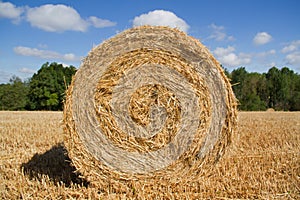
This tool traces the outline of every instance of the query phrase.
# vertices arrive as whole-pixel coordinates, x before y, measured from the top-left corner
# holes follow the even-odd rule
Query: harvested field
[[[101,188],[101,190],[94,188],[79,174],[73,173],[75,169],[71,164],[63,143],[62,112],[11,112],[1,111],[0,117],[0,199],[149,199],[153,198],[160,199],[252,199],[300,199],[300,112],[239,112],[238,117],[238,131],[232,135],[232,142],[225,154],[212,170],[198,182],[189,182],[186,187],[176,188],[175,184],[167,188],[153,188],[153,194],[136,191],[134,186],[130,192],[118,195],[111,193],[112,188]],[[172,193],[175,189],[182,192]]]

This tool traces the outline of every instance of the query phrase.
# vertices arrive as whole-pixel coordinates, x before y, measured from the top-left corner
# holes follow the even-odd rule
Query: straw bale
[[[230,142],[231,135],[236,126],[236,101],[229,82],[219,64],[206,48],[197,40],[176,29],[165,27],[142,26],[127,30],[107,40],[91,50],[74,77],[71,85],[68,89],[64,111],[65,143],[70,157],[74,165],[90,182],[108,192],[132,192],[132,189],[155,190],[163,191],[175,185],[184,184],[192,180],[195,181],[213,167],[216,162],[222,155]]]

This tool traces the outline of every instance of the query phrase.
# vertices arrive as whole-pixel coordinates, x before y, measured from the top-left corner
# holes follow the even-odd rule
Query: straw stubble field
[[[232,137],[232,142],[222,159],[198,182],[190,183],[183,188],[170,187],[161,192],[137,191],[133,188],[125,194],[114,194],[110,192],[110,188],[95,188],[79,174],[74,173],[75,168],[71,164],[63,143],[62,112],[11,112],[1,111],[0,117],[0,199],[148,199],[152,198],[161,199],[252,199],[300,199],[300,112],[238,112],[238,128]]]

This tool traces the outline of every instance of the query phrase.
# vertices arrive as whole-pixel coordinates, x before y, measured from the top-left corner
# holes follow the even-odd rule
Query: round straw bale
[[[178,30],[165,27],[142,26],[127,30],[104,42],[91,50],[74,77],[68,90],[64,109],[65,139],[65,144],[74,165],[90,182],[115,192],[122,192],[130,190],[134,183],[134,188],[149,186],[153,188],[175,183],[185,183],[191,180],[195,180],[212,167],[215,162],[220,158],[230,141],[231,135],[236,125],[236,101],[229,82],[218,62],[199,41]]]

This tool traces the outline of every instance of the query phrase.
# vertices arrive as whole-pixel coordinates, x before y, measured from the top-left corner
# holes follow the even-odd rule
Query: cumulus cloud
[[[300,40],[296,40],[291,42],[290,42],[285,45],[281,50],[282,53],[286,54],[285,56],[285,60],[286,64],[292,65],[300,69],[300,50],[299,52],[300,46]]]
[[[109,20],[101,19],[94,16],[90,16],[92,17],[89,17],[88,21],[95,27],[97,28],[101,28],[115,26],[116,24],[116,23]]]
[[[287,63],[295,66],[299,68],[300,68],[300,51],[296,51],[291,53],[287,55],[286,54],[285,60],[286,58]]]
[[[95,16],[88,17],[87,19],[83,19],[77,11],[72,7],[61,4],[53,5],[55,4],[47,4],[37,7],[22,7],[18,7],[11,3],[7,2],[0,2],[0,18],[8,18],[13,20],[13,23],[18,23],[24,18],[32,25],[30,26],[36,27],[45,31],[54,32],[63,32],[68,30],[85,32],[90,26],[94,26],[96,28],[102,28],[107,27],[114,26],[117,24],[108,20],[99,18]]]
[[[300,40],[295,40],[297,41],[293,41],[288,44],[282,48],[281,52],[284,53],[286,53],[294,51],[299,49],[300,45]]]
[[[20,68],[18,71],[22,73],[28,74],[32,74],[35,73],[35,70],[33,70],[28,68],[22,67],[24,68]]]
[[[177,28],[185,32],[187,32],[189,28],[189,25],[182,19],[177,16],[172,12],[163,10],[153,10],[155,11],[151,11],[146,14],[143,14],[134,18],[133,22],[133,26],[149,25],[158,26],[169,26],[173,28]]]
[[[62,32],[67,30],[82,31],[82,32],[86,31],[88,27],[88,23],[82,19],[76,10],[71,7],[63,5],[58,5],[46,4],[48,5],[43,5],[39,7],[29,8],[27,12],[27,16],[26,17],[28,22],[33,26],[41,29],[46,31],[55,32]]]
[[[16,6],[9,2],[1,2],[0,0],[0,18],[8,18],[13,20],[13,23],[18,23],[20,21],[22,13],[24,12],[24,8],[20,7],[16,7]]]
[[[213,39],[217,41],[223,41],[225,40],[230,41],[234,40],[234,37],[232,36],[228,36],[225,31],[225,27],[223,26],[218,26],[214,24],[209,25],[210,29],[212,29],[212,34],[207,38],[212,39]]]
[[[80,58],[71,53],[65,54],[61,54],[57,52],[53,51],[37,49],[38,48],[33,48],[21,46],[18,46],[14,48],[14,52],[17,54],[24,56],[31,56],[46,59],[57,59],[65,61],[79,61],[80,59]]]
[[[85,32],[91,25],[97,28],[102,28],[116,25],[116,23],[103,19],[93,16],[89,17],[86,21],[80,15],[74,8],[64,5],[60,4],[56,5],[51,4],[47,4],[39,7],[29,8],[27,12],[26,18],[29,23],[34,27],[36,27],[46,31],[53,32],[63,32],[68,30]]]
[[[257,45],[263,45],[270,42],[272,40],[272,36],[266,32],[260,32],[256,34],[253,40],[254,44]]]
[[[272,49],[271,50],[258,53],[257,56],[259,57],[263,57],[263,58],[271,55],[275,55],[276,54],[276,50]]]
[[[231,46],[226,47],[228,48],[218,47],[213,51],[214,54],[221,63],[223,65],[231,67],[235,67],[240,66],[245,64],[249,64],[251,61],[251,56],[243,53],[237,54],[235,52],[235,48]]]
[[[45,44],[40,43],[39,45],[38,43],[38,47],[44,49],[48,48],[48,46],[49,45]]]
[[[9,82],[10,77],[14,76],[13,75],[12,73],[6,71],[0,70],[0,83],[5,83]]]
[[[278,59],[277,58],[276,53],[277,53],[275,49],[271,49],[271,50],[260,52],[252,53],[252,61],[253,63],[257,63],[260,66],[268,67],[272,67],[276,65],[277,64],[273,61]]]

